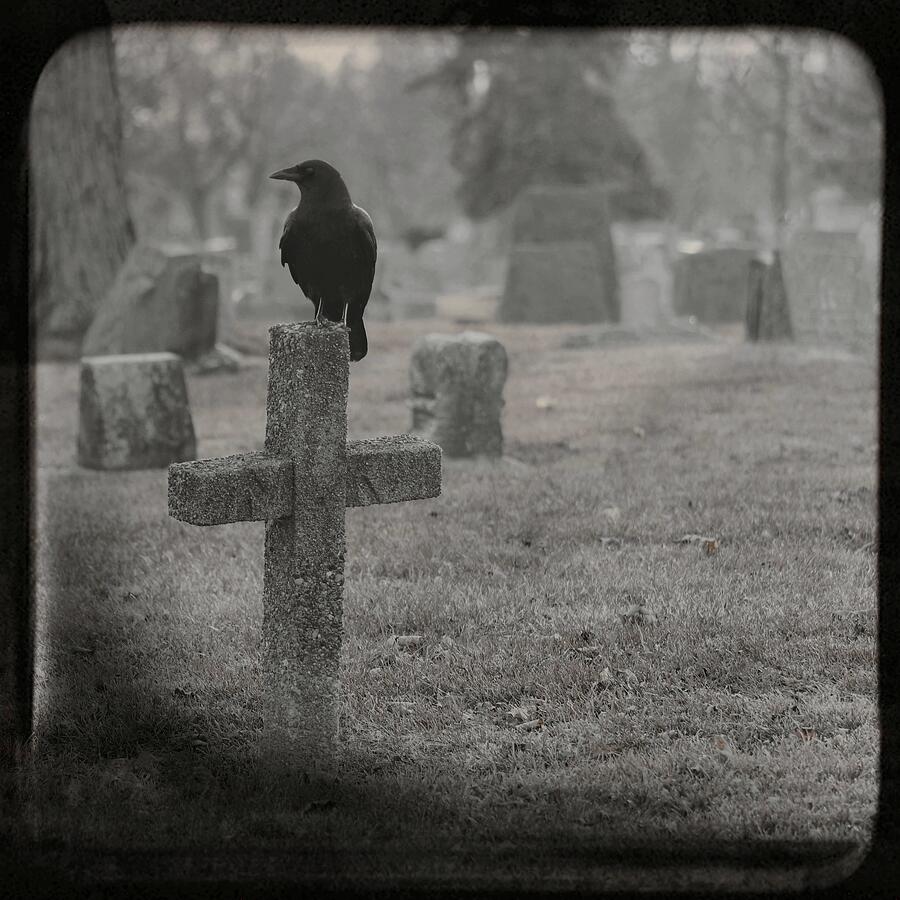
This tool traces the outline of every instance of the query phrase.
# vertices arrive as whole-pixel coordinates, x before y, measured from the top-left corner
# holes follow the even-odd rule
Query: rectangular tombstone
[[[702,322],[711,323],[744,321],[745,317],[747,292],[750,275],[750,264],[757,254],[757,249],[749,246],[715,247],[692,253],[683,253],[676,259],[674,269],[673,299],[674,311],[678,316],[693,316]]]
[[[82,358],[80,376],[79,426],[77,449],[78,463],[84,467],[107,470],[123,470],[166,467],[172,462],[195,459],[196,453],[195,438],[181,359],[172,353],[146,353]]]
[[[784,280],[795,334],[799,341],[858,347],[874,345],[878,319],[878,290],[867,275],[863,247],[854,233],[836,232],[799,231],[790,238],[782,258]]]

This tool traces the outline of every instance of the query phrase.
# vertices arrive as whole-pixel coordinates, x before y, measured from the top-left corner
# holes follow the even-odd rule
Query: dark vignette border
[[[900,847],[900,761],[900,701],[897,682],[900,675],[900,517],[900,341],[900,271],[896,263],[900,226],[900,52],[900,9],[888,0],[827,0],[781,3],[770,0],[612,0],[601,5],[567,0],[424,0],[402,7],[387,0],[308,0],[297,7],[274,0],[190,0],[164,3],[159,0],[20,0],[3,12],[0,34],[0,236],[2,255],[0,310],[0,803],[9,808],[16,804],[16,770],[23,762],[31,721],[32,616],[31,609],[31,414],[26,131],[31,96],[43,65],[67,38],[86,28],[143,21],[406,26],[494,26],[713,27],[771,26],[817,28],[839,33],[859,45],[873,65],[883,90],[885,119],[879,409],[879,666],[881,733],[881,780],[875,837],[870,853],[848,879],[820,892],[816,896],[898,896],[900,866],[894,848]],[[100,861],[122,875],[116,887],[78,890],[84,896],[242,896],[307,892],[319,897],[347,893],[325,883],[303,879],[303,860],[295,859],[289,876],[277,859],[247,861],[254,870],[271,873],[265,882],[241,881],[228,870],[214,854],[185,868],[175,851],[169,859],[153,862],[138,852]],[[23,834],[0,835],[0,882],[7,896],[66,895],[72,890],[71,873],[51,867]],[[354,885],[354,891],[364,895],[487,894],[490,884],[481,881],[445,892],[437,885]],[[765,847],[749,866],[780,866],[803,857]],[[659,864],[658,848],[643,848],[627,858],[632,866]],[[162,870],[206,872],[203,884],[173,874],[147,881],[147,873]],[[563,868],[578,872],[597,863],[571,855],[558,861]],[[695,863],[727,862],[726,848],[711,848],[708,857]],[[831,857],[826,847],[811,848],[809,859]]]

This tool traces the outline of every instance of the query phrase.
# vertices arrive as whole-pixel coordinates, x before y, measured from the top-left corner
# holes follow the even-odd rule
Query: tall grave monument
[[[349,355],[347,332],[343,326],[320,327],[312,323],[277,325],[270,329],[270,361],[265,444],[262,452],[175,464],[169,467],[169,514],[175,518],[199,526],[244,521],[266,521],[261,657],[267,750],[280,760],[327,767],[337,736],[345,545],[345,507],[436,497],[441,489],[441,450],[436,444],[410,434],[347,442]]]

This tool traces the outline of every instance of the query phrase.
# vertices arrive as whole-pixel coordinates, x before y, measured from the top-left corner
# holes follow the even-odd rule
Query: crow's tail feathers
[[[366,333],[361,313],[358,315],[352,315],[348,310],[347,325],[350,330],[349,335],[349,339],[350,357],[351,361],[358,361],[366,356],[368,347]]]

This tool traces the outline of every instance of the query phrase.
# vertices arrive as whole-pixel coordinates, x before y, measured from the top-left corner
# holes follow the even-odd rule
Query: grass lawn
[[[258,766],[260,721],[253,672],[261,615],[263,523],[196,528],[167,518],[165,472],[97,473],[75,466],[78,370],[73,364],[40,364],[36,388],[38,667],[36,755],[28,780],[33,837],[67,847],[287,849],[380,854],[413,865],[416,849],[462,860],[469,847],[501,856],[534,845],[581,849],[663,841],[666,848],[758,840],[867,842],[877,796],[875,441],[876,363],[836,351],[744,344],[731,332],[709,341],[631,342],[564,350],[576,327],[488,326],[510,353],[504,426],[508,458],[500,462],[445,460],[440,499],[348,510],[340,777],[334,785],[298,784]],[[351,367],[350,437],[403,432],[409,425],[407,364],[416,335],[463,329],[448,321],[371,324],[369,357]],[[188,384],[201,458],[259,449],[264,435],[266,367],[262,358],[238,374],[191,377]]]

